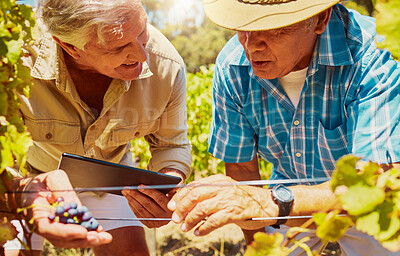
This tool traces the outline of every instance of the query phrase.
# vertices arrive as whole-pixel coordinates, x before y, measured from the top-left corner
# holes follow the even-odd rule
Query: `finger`
[[[112,241],[112,237],[109,233],[105,232],[101,232],[99,233],[95,231],[87,232],[87,236],[83,239],[77,239],[68,241],[61,239],[53,239],[49,240],[53,245],[57,247],[72,248],[85,248],[90,247],[97,246],[110,243]]]
[[[194,232],[195,236],[203,236],[208,234],[216,229],[217,229],[227,224],[231,223],[231,219],[225,216],[229,216],[229,212],[224,210],[223,211],[219,211],[209,216],[203,223],[198,226]]]
[[[168,209],[175,211],[178,204],[178,202],[182,202],[184,198],[185,199],[187,200],[190,205],[190,200],[196,199],[197,195],[199,200],[201,193],[196,194],[192,194],[193,198],[188,198],[188,195],[190,195],[192,191],[200,189],[205,189],[203,190],[209,193],[203,195],[205,198],[209,197],[209,194],[212,191],[218,191],[218,188],[210,186],[205,186],[201,187],[201,185],[207,184],[228,183],[235,182],[235,181],[228,177],[224,175],[220,174],[216,175],[213,175],[190,183],[186,186],[182,188],[180,188],[172,198],[169,203],[168,205]]]
[[[148,189],[152,191],[148,191],[146,190],[148,194],[141,193],[140,191],[134,190],[123,190],[123,194],[127,195],[126,198],[130,200],[132,204],[134,204],[135,208],[139,211],[145,210],[151,214],[146,216],[153,217],[161,217],[170,216],[171,212],[168,210],[167,205],[168,199],[165,194],[162,193],[153,189]],[[154,198],[148,196],[150,193]]]
[[[167,207],[167,205],[170,199],[163,193],[161,191],[154,189],[148,189],[148,186],[143,185],[139,185],[139,191],[144,194],[151,198],[165,211],[169,212],[169,210]]]
[[[158,207],[159,208],[156,212],[153,207],[153,211],[150,211],[141,204],[136,198],[134,194],[136,193],[141,194],[140,192],[136,192],[136,191],[132,193],[129,191],[123,191],[123,193],[127,199],[130,207],[133,212],[135,213],[136,217],[141,218],[153,218],[157,217],[162,218],[171,216],[171,212],[165,212],[162,208]],[[169,221],[142,221],[144,220],[140,221],[145,225],[150,228],[156,228],[160,227],[169,223]],[[153,201],[153,205],[155,204]]]
[[[187,214],[193,210],[200,202],[213,198],[217,195],[218,188],[214,187],[198,187],[190,190],[190,191],[185,197],[181,197],[180,201],[176,201],[174,196],[172,201],[177,204],[174,212],[172,216],[172,220],[176,223],[180,223],[184,219],[186,218]],[[171,207],[171,203],[167,205]]]

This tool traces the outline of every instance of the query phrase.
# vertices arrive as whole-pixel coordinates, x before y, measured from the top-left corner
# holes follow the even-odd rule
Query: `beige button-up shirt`
[[[21,109],[22,116],[35,143],[28,152],[28,161],[30,165],[37,169],[45,172],[57,169],[61,154],[65,152],[117,163],[127,163],[132,158],[130,154],[130,141],[136,138],[144,137],[149,144],[152,157],[148,167],[149,170],[158,171],[164,168],[174,168],[180,170],[188,177],[191,163],[190,143],[187,137],[186,96],[186,85],[184,65],[183,60],[168,40],[158,30],[148,25],[150,39],[146,47],[149,56],[138,79],[132,81],[112,80],[103,100],[103,108],[97,118],[92,112],[90,108],[80,99],[65,64],[61,48],[56,43],[49,34],[44,34],[34,45],[24,48],[30,54],[23,59],[25,65],[30,68],[34,83],[31,98],[21,97],[22,104]]]

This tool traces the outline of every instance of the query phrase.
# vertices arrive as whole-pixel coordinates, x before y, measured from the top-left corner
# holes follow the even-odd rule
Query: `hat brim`
[[[204,11],[211,21],[222,27],[229,29],[243,31],[253,31],[275,29],[275,28],[284,27],[307,19],[321,12],[338,3],[341,0],[295,0],[284,3],[277,3],[273,4],[269,3],[265,3],[261,4],[257,3],[248,3],[238,0],[203,0]]]

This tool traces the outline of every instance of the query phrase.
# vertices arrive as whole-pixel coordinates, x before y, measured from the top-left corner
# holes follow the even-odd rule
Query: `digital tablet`
[[[181,178],[169,175],[113,163],[89,158],[73,154],[63,153],[59,163],[59,169],[64,170],[67,174],[73,187],[78,188],[116,187],[119,186],[137,186],[141,184],[148,185],[177,185],[181,180]],[[121,190],[116,190],[106,192],[121,195]],[[166,194],[173,188],[169,189],[158,189]]]

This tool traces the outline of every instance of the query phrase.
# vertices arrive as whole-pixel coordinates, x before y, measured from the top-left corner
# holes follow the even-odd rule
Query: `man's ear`
[[[317,19],[317,23],[315,29],[315,33],[317,34],[321,34],[324,32],[327,25],[330,19],[332,11],[332,7],[329,8],[320,13],[315,16]]]
[[[79,59],[80,57],[79,52],[80,50],[76,47],[68,43],[62,41],[58,38],[54,36],[52,36],[55,41],[62,47],[64,51],[68,53],[69,55],[75,59]]]

